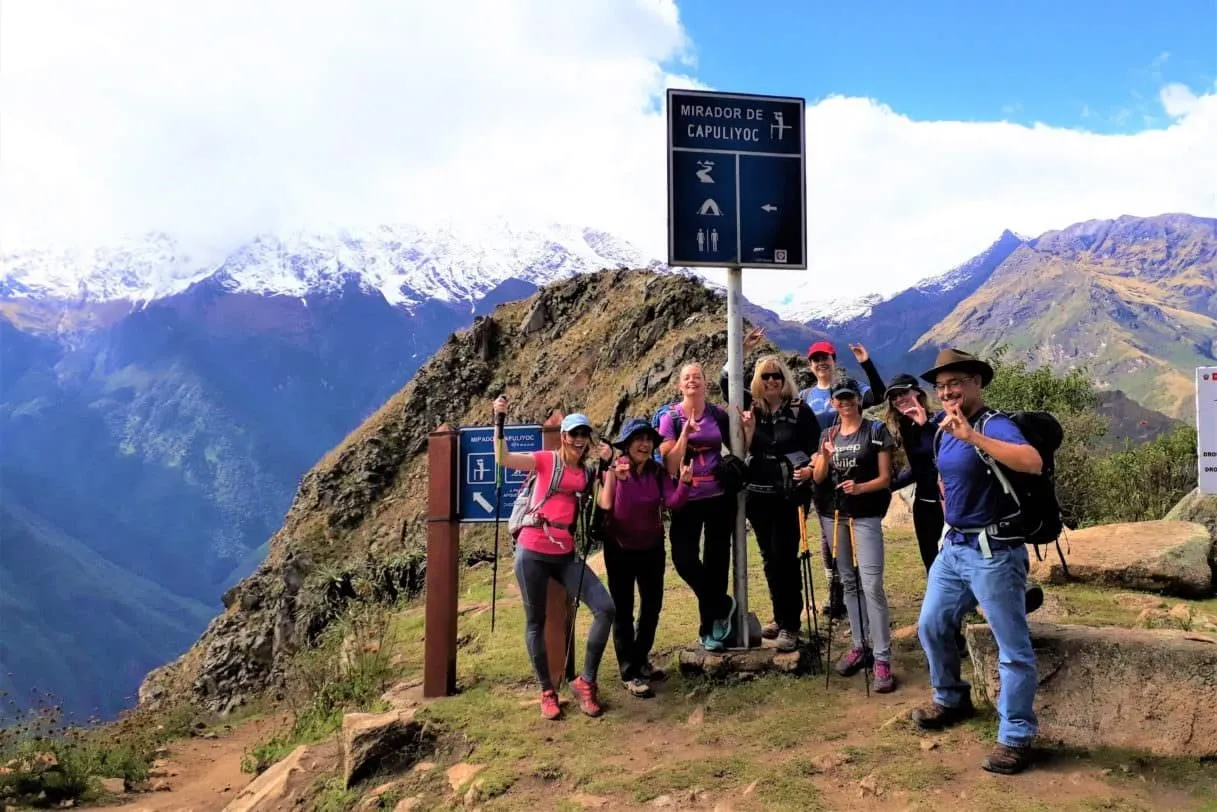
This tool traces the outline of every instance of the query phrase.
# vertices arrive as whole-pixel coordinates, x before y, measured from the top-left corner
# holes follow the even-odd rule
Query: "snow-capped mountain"
[[[788,320],[804,323],[814,322],[823,327],[827,328],[843,324],[855,319],[869,316],[875,306],[887,298],[881,294],[873,293],[855,298],[840,298],[817,301],[808,301],[785,307],[778,312]]]
[[[523,230],[501,223],[424,229],[406,225],[319,233],[296,232],[286,235],[260,235],[221,258],[202,258],[184,251],[165,233],[89,250],[28,251],[0,257],[0,296],[12,299],[33,298],[92,303],[120,300],[146,302],[180,294],[202,280],[213,280],[229,292],[289,296],[332,293],[353,282],[366,291],[379,291],[388,303],[410,309],[427,301],[474,304],[506,280],[515,279],[539,286],[578,273],[618,267],[663,267],[627,242],[593,229],[556,225],[543,230]]]

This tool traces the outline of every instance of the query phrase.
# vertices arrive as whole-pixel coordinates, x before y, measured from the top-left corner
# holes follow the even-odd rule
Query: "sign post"
[[[1198,461],[1198,487],[1201,494],[1217,494],[1217,366],[1196,368],[1197,445]]]
[[[744,372],[743,367],[742,268],[805,270],[807,266],[804,98],[669,89],[667,93],[668,199],[668,266],[727,268],[729,410],[731,423],[730,447],[736,456],[746,456],[738,414],[743,402]],[[737,604],[737,646],[748,649],[751,642],[748,632],[747,553],[743,492],[738,497],[734,537],[734,594]]]
[[[493,426],[459,428],[457,514],[461,523],[486,523],[495,521],[496,483]],[[503,428],[507,452],[534,452],[542,449],[542,427],[538,425],[508,425]],[[502,492],[497,520],[506,522],[510,517],[512,506],[527,476],[527,472],[504,468],[502,475]]]

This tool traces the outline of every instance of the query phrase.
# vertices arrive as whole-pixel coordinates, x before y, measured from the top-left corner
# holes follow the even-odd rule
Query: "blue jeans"
[[[1037,732],[1038,724],[1033,705],[1038,683],[1036,660],[1026,616],[1024,589],[1029,563],[1026,547],[994,548],[990,559],[983,558],[973,539],[970,543],[945,543],[929,570],[926,593],[919,620],[918,634],[928,659],[935,702],[946,707],[957,707],[968,699],[971,685],[960,678],[960,660],[955,640],[963,617],[979,604],[996,639],[999,655],[998,742],[1009,747],[1029,744]]]

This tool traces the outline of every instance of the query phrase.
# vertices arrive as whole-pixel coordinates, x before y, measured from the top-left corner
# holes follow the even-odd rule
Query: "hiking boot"
[[[650,681],[662,681],[666,679],[666,672],[659,668],[654,667],[650,662],[646,662],[640,667],[639,672],[642,679]]]
[[[720,641],[709,635],[705,635],[700,640],[700,644],[704,650],[715,652],[720,652],[725,650],[725,645]]]
[[[602,710],[598,700],[596,684],[585,680],[583,676],[579,676],[569,684],[582,710],[586,715],[593,717],[599,716]]]
[[[852,649],[837,662],[836,670],[841,677],[850,677],[873,663],[872,654],[868,648],[860,647]]]
[[[975,710],[969,696],[961,705],[954,707],[948,707],[935,703],[914,710],[910,713],[910,717],[919,728],[926,730],[941,730],[955,725],[975,714]]]
[[[1012,746],[998,744],[990,754],[982,760],[981,767],[987,771],[1007,775],[1011,775],[1021,772],[1029,765],[1031,758],[1031,749],[1030,745]]]
[[[877,693],[889,693],[895,690],[896,685],[891,670],[890,662],[885,661],[876,661],[874,669],[874,674],[871,689]]]
[[[561,710],[557,693],[553,690],[547,690],[541,692],[541,715],[546,719],[551,720],[555,720],[559,718],[561,714]]]
[[[776,636],[776,647],[778,651],[787,652],[794,651],[798,645],[798,639],[797,635],[787,630],[781,630]]]
[[[628,693],[637,698],[647,698],[652,697],[654,693],[649,683],[641,678],[634,678],[634,679],[623,681],[623,685]]]
[[[770,621],[762,627],[761,634],[762,638],[770,640],[777,638],[781,630],[776,621]]]
[[[731,638],[735,613],[737,608],[736,600],[731,596],[727,596],[730,603],[730,610],[724,618],[714,621],[711,634],[713,638],[725,644]]]
[[[1034,612],[1042,606],[1044,598],[1043,588],[1033,581],[1028,580],[1025,585],[1025,610],[1026,614],[1030,614]]]

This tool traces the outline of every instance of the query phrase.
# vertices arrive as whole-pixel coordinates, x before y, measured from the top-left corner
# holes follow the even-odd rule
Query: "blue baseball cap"
[[[564,418],[561,423],[561,431],[565,433],[570,432],[579,427],[587,427],[590,431],[592,427],[587,417],[581,413],[572,413]]]

